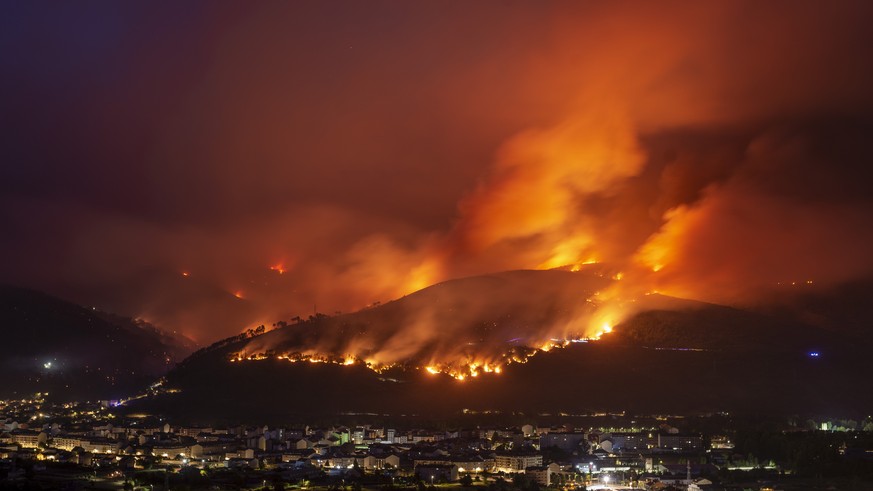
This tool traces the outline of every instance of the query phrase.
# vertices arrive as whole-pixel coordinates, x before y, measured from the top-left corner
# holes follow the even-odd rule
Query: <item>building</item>
[[[630,432],[626,433],[620,432],[616,432],[609,435],[608,438],[612,443],[613,451],[630,451],[635,452],[647,450],[653,448],[657,442],[654,434],[646,432]]]
[[[540,435],[540,449],[556,447],[567,452],[572,452],[578,448],[579,444],[586,441],[587,437],[586,433],[549,433]]]
[[[67,451],[71,451],[77,447],[84,447],[87,441],[81,438],[69,436],[55,436],[52,441],[51,447]]]
[[[701,451],[703,448],[703,440],[701,436],[697,435],[667,434],[659,433],[658,438],[658,449],[662,450],[687,452],[694,451]]]
[[[547,466],[541,466],[529,467],[524,470],[527,478],[535,482],[541,486],[549,486],[551,482],[551,476],[560,470],[560,468],[557,464],[553,463]]]
[[[41,444],[45,445],[47,441],[47,437],[46,433],[26,430],[16,430],[11,433],[11,443],[15,443],[24,448],[39,448]]]
[[[393,469],[400,468],[400,457],[394,454],[384,455],[376,455],[370,454],[365,457],[363,468],[369,471],[395,468]]]
[[[513,473],[518,472],[524,472],[526,468],[542,466],[543,460],[541,454],[497,454],[495,457],[495,465],[496,471],[501,472]]]

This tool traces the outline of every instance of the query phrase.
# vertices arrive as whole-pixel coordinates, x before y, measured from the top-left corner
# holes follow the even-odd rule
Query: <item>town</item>
[[[621,489],[671,490],[744,489],[784,489],[846,478],[855,481],[873,478],[873,420],[802,420],[791,418],[751,432],[749,420],[737,421],[728,414],[633,416],[621,413],[596,413],[588,415],[530,415],[466,414],[467,425],[455,427],[422,422],[418,428],[410,418],[396,418],[397,426],[377,423],[271,426],[176,424],[161,417],[138,414],[117,415],[117,401],[52,403],[41,393],[29,399],[0,401],[0,489],[318,489],[423,489],[438,486],[482,487],[495,490],[548,488],[574,490]],[[555,423],[502,424],[504,420],[549,420]],[[482,424],[492,419],[500,424]]]

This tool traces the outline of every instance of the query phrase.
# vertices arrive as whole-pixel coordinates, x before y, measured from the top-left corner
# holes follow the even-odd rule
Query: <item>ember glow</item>
[[[344,366],[360,364],[377,373],[381,373],[395,369],[421,370],[431,375],[445,374],[459,381],[477,377],[481,374],[499,374],[503,372],[504,366],[515,363],[524,363],[537,352],[532,351],[524,355],[513,354],[504,356],[500,361],[484,362],[468,359],[463,361],[420,366],[410,363],[398,363],[384,364],[374,360],[364,360],[349,356],[345,358],[320,355],[305,355],[297,353],[275,355],[265,352],[249,354],[245,352],[234,353],[228,360],[232,363],[262,361],[272,358],[293,363],[326,363]]]
[[[515,349],[490,357],[468,355],[460,359],[447,358],[445,362],[435,362],[424,366],[418,365],[413,359],[402,362],[383,363],[374,358],[361,359],[351,355],[340,357],[316,353],[304,354],[299,352],[278,354],[268,351],[249,353],[245,351],[234,353],[229,359],[230,363],[264,361],[272,358],[293,363],[326,363],[344,366],[360,364],[377,373],[383,373],[392,369],[411,370],[422,370],[430,375],[445,374],[459,381],[478,377],[483,374],[494,375],[501,374],[508,365],[525,363],[539,352],[547,352],[552,349],[566,347],[572,342],[583,342],[594,341],[612,330],[606,325],[594,338],[581,338],[569,340],[551,340],[537,349]]]
[[[534,350],[604,335],[634,311],[634,301],[650,292],[738,305],[760,301],[787,283],[816,280],[803,288],[825,289],[873,275],[873,198],[867,186],[873,154],[873,65],[867,47],[873,45],[871,2],[739,1],[628,3],[621,1],[446,4],[439,2],[317,4],[204,2],[193,5],[63,5],[47,9],[24,2],[0,17],[1,44],[14,54],[1,63],[6,165],[0,167],[0,251],[8,260],[0,280],[146,320],[206,343],[238,333],[243,326],[369,310],[446,280],[523,269],[598,272],[604,284],[580,289],[568,311],[512,323],[497,306],[480,304],[476,290],[450,314],[437,305],[416,305],[417,314],[403,313],[390,332],[345,332],[300,342],[294,350],[283,341],[250,350],[383,366],[414,360],[416,365],[473,378],[516,362],[501,343],[517,337]],[[484,328],[485,317],[500,325],[483,335],[458,336],[462,330]]]
[[[399,300],[351,314],[316,318],[296,323],[251,339],[241,349],[230,356],[231,362],[277,360],[292,362],[332,363],[338,365],[361,365],[380,373],[390,370],[418,370],[431,374],[446,374],[460,381],[502,373],[512,365],[527,363],[534,355],[566,347],[572,343],[593,342],[612,332],[614,325],[636,309],[636,301],[621,298],[620,282],[611,278],[607,271],[588,266],[586,271],[518,271],[452,281],[431,287]]]

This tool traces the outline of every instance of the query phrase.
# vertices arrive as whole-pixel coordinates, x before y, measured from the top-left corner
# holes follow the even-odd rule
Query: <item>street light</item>
[[[432,487],[433,485],[434,475],[431,475],[430,478],[430,483]]]

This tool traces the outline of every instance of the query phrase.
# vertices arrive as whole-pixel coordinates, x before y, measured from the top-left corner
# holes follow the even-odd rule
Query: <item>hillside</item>
[[[614,333],[604,338],[601,342],[612,345],[641,346],[655,348],[691,348],[724,351],[751,352],[761,351],[803,353],[826,346],[837,346],[844,347],[850,344],[850,338],[807,325],[791,317],[765,314],[714,304],[657,295],[646,295],[637,302],[637,314],[618,326]]]
[[[578,413],[594,410],[624,410],[644,412],[732,411],[855,413],[873,409],[873,396],[863,389],[871,373],[866,361],[868,347],[793,321],[727,307],[653,295],[639,300],[640,311],[598,342],[571,343],[567,348],[538,353],[525,363],[510,363],[501,374],[486,374],[460,382],[444,374],[430,374],[411,357],[409,362],[376,374],[359,361],[347,366],[330,363],[292,363],[274,356],[258,361],[229,362],[235,353],[257,345],[295,350],[294,341],[306,343],[314,336],[335,336],[337,329],[366,329],[384,334],[404,330],[404,313],[439,304],[447,313],[469,308],[471,295],[478,295],[490,308],[462,324],[439,324],[446,341],[473,348],[516,350],[522,347],[525,329],[538,329],[535,319],[551,323],[577,304],[581,287],[590,287],[594,278],[559,272],[513,272],[447,282],[366,311],[328,319],[323,317],[287,326],[251,339],[233,339],[218,347],[195,354],[168,375],[168,385],[182,391],[134,405],[133,411],[162,411],[195,418],[279,421],[347,412],[441,416],[466,409],[477,410]],[[486,341],[481,326],[490,326],[498,334]],[[494,284],[502,295],[496,300],[489,295]],[[511,291],[522,295],[517,302],[507,296]]]
[[[590,300],[611,281],[595,274],[552,271],[515,271],[451,280],[424,289],[388,303],[354,313],[332,317],[322,316],[271,331],[243,345],[241,351],[252,353],[267,351],[278,353],[316,353],[340,357],[351,355],[361,360],[373,360],[383,364],[402,363],[422,366],[434,363],[459,364],[470,358],[498,358],[507,350],[507,346],[538,347],[552,338],[583,335],[588,322],[577,323],[577,319],[587,319],[595,309]]]
[[[40,292],[3,285],[0,289],[0,325],[3,341],[0,345],[0,367],[4,380],[0,387],[0,397],[13,397],[46,391],[58,399],[107,399],[123,397],[146,386],[193,350],[193,343],[183,338],[171,336],[146,323],[83,307]]]

